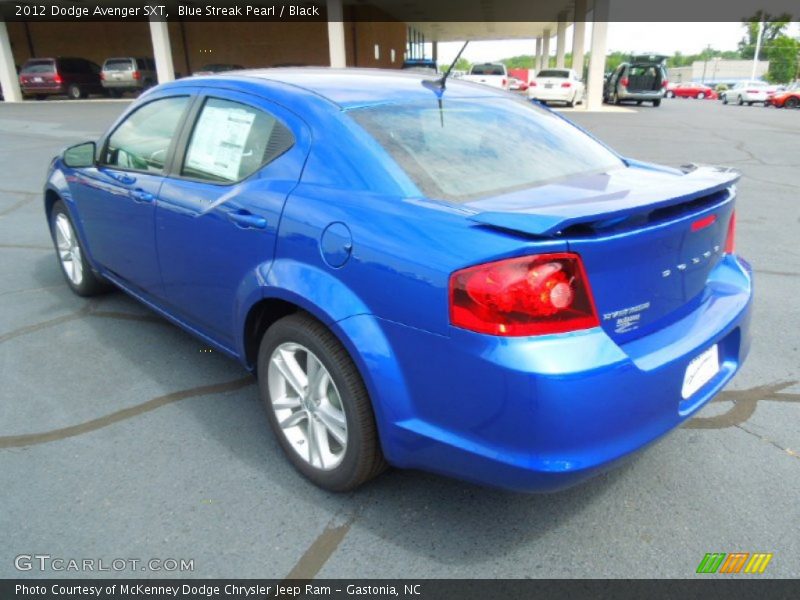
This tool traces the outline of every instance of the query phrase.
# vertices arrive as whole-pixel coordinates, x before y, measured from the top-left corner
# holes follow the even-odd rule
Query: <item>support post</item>
[[[608,19],[609,11],[609,0],[594,0],[593,21],[591,48],[587,86],[587,93],[586,104],[587,110],[596,110],[602,107],[605,64],[606,62]]]
[[[21,102],[23,99],[17,74],[6,23],[0,20],[0,88],[2,88],[3,95],[5,102]]]
[[[346,50],[342,0],[327,0],[328,39],[329,47],[330,66],[334,68],[342,68],[346,67]],[[356,42],[354,39],[354,46]]]
[[[159,21],[152,19],[149,23],[158,80],[159,84],[173,81],[175,78],[172,54],[168,28],[168,23],[165,21]]]

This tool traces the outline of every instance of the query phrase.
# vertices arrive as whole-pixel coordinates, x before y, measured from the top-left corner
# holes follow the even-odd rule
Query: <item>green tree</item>
[[[460,57],[456,63],[455,62],[454,70],[469,72],[472,65],[466,58]],[[450,64],[442,66],[444,70],[448,69]]]
[[[768,50],[776,39],[784,34],[785,30],[790,23],[791,15],[787,14],[783,14],[775,16],[769,14],[762,10],[758,10],[753,16],[741,22],[746,28],[746,34],[739,43],[739,54],[742,59],[753,59],[754,57],[760,22],[764,20],[764,28],[762,36],[762,45],[760,50],[758,59],[762,60],[768,55]]]
[[[793,81],[798,71],[798,54],[800,54],[800,42],[788,36],[782,35],[774,39],[770,44],[767,52],[767,56],[769,60],[769,67],[766,78],[770,83],[787,83]]]

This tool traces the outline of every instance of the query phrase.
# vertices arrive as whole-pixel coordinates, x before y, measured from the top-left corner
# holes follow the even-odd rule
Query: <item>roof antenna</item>
[[[441,126],[444,127],[444,116],[442,102],[442,95],[446,87],[446,81],[467,45],[470,42],[467,40],[462,47],[450,65],[448,69],[440,79],[434,80],[423,80],[422,82],[423,86],[433,89],[436,88],[435,91],[437,97]]]
[[[455,66],[469,42],[467,39],[462,47],[450,65],[447,71],[439,81],[441,90],[444,91],[446,84],[446,80],[450,75]]]
[[[438,87],[437,95],[441,96],[441,93],[446,89],[446,82],[464,50],[470,41],[466,41],[442,77],[436,80],[423,80],[423,86],[430,88]]]

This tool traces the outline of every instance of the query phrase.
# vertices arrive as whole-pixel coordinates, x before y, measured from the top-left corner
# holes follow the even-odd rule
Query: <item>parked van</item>
[[[153,58],[139,57],[117,57],[108,59],[104,62],[101,74],[102,85],[113,97],[118,97],[127,91],[140,91],[157,84],[157,77],[155,64]]]

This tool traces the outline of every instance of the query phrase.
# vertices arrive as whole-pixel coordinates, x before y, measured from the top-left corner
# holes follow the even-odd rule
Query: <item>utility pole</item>
[[[759,56],[761,45],[764,26],[764,19],[763,14],[759,23],[758,36],[757,34],[756,47],[753,62],[751,76],[751,80],[755,80],[756,76],[756,72]]]

